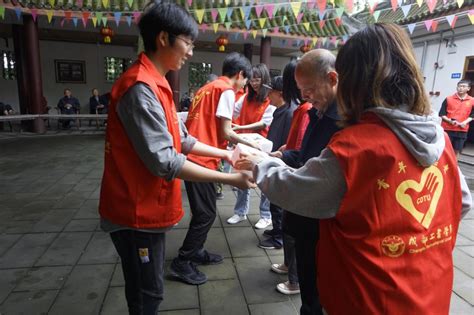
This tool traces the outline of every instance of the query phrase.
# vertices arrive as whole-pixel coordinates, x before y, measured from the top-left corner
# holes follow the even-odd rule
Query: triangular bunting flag
[[[401,8],[402,11],[405,18],[406,18],[411,8],[411,4],[407,4],[409,5],[402,5]]]
[[[217,9],[212,9],[211,12],[212,21],[215,22],[216,22],[216,20],[218,13]]]
[[[273,32],[274,33],[278,33],[279,31],[279,27],[277,26],[278,27],[274,27]]]
[[[323,11],[325,11],[327,6],[327,1],[325,0],[317,0],[317,5],[320,12]]]
[[[133,15],[133,17],[134,23],[138,24],[141,16],[141,12],[139,11],[134,11],[132,15]]]
[[[432,32],[436,32],[439,22],[436,20],[434,20],[432,24]]]
[[[240,7],[239,10],[242,18],[244,19],[244,15],[245,15],[244,11],[242,7]]]
[[[95,14],[97,18],[98,22],[99,27],[102,20],[103,14],[102,12],[96,12]]]
[[[423,0],[416,0],[418,7],[422,8],[421,7],[423,3]]]
[[[280,23],[284,24],[285,22],[286,20],[287,22],[287,18],[288,19],[286,15],[284,15],[282,19],[282,22]]]
[[[403,3],[403,0],[397,0],[397,3],[400,8]]]
[[[293,46],[293,40],[291,39],[289,39],[287,43],[288,46],[291,47]]]
[[[219,8],[218,10],[220,17],[221,21],[224,22],[227,14],[228,9],[226,8]]]
[[[452,29],[453,27],[454,29],[455,24],[457,20],[457,16],[453,15],[451,15],[444,17],[447,19],[448,23]]]
[[[55,6],[55,0],[50,0],[48,1],[52,8],[53,7]]]
[[[48,10],[46,11],[48,23],[51,24],[52,19],[53,15],[53,11],[52,10]]]
[[[325,25],[326,21],[327,20],[321,20],[320,19],[319,24],[320,29],[323,29]]]
[[[83,0],[76,0],[76,1],[75,5],[80,8],[83,6]]]
[[[195,10],[196,17],[199,24],[202,24],[203,19],[205,11],[204,9],[199,9]]]
[[[303,42],[301,40],[297,40],[296,42],[296,46],[298,47],[301,46],[301,42]]]
[[[245,31],[243,34],[243,39],[246,40],[248,36],[249,32],[248,34],[248,31]]]
[[[131,8],[132,8],[134,0],[127,0],[128,7]]]
[[[308,22],[304,22],[306,23],[302,23],[306,30],[307,31],[309,31],[310,25],[310,23]]]
[[[257,34],[257,30],[252,30],[251,32],[254,39],[255,39]]]
[[[283,46],[287,45],[286,44],[286,40],[285,39],[281,39],[283,40],[280,40],[280,44]]]
[[[225,25],[226,30],[229,31],[232,24],[232,22],[226,22]]]
[[[266,22],[267,18],[259,18],[259,22],[260,28],[263,28]]]
[[[244,20],[248,20],[251,10],[251,7],[250,6],[246,6],[243,8],[244,14]]]
[[[225,0],[225,4],[228,6],[230,4],[231,0]]]
[[[102,17],[101,21],[103,26],[106,27],[107,25],[107,20],[108,22],[107,17]]]
[[[474,10],[470,10],[468,13],[468,16],[470,20],[471,24],[473,24],[474,26]]]
[[[265,10],[266,10],[269,17],[273,17],[274,15],[274,11],[275,5],[273,4],[268,4],[264,5]]]
[[[328,39],[326,38],[328,37],[323,37],[321,43],[323,46],[325,45]]]
[[[341,26],[342,22],[343,21],[339,18],[336,18],[335,21],[336,26],[339,26],[337,27]]]
[[[230,20],[232,16],[233,10],[233,8],[228,8],[227,13],[227,18]]]
[[[305,38],[304,41],[304,45],[308,45],[308,43],[309,39]]]
[[[312,45],[313,47],[317,45],[316,44],[318,40],[317,36],[316,38],[315,36],[312,40]]]
[[[239,36],[240,33],[237,32],[233,34],[233,38],[234,40],[238,40]]]
[[[379,18],[381,11],[375,11],[373,15],[375,22],[377,22]]]
[[[427,30],[428,31],[430,31],[431,27],[432,27],[433,21],[432,19],[428,20],[425,20],[424,23]]]
[[[302,18],[304,14],[303,13],[299,13],[297,17],[296,18],[297,23],[299,24],[300,23]]]
[[[34,21],[36,22],[37,14],[37,9],[31,9],[30,12]]]
[[[267,29],[262,29],[262,35],[265,39],[267,33]]]
[[[346,43],[349,38],[349,35],[343,35],[342,38],[342,42],[345,43]]]
[[[217,33],[218,28],[219,24],[220,23],[213,23],[212,26],[215,34],[216,33]]]
[[[208,25],[206,24],[202,24],[201,27],[202,32],[203,32],[207,31],[208,27]]]
[[[413,34],[413,32],[416,26],[416,23],[410,23],[412,24],[408,24],[407,26],[410,34]]]
[[[298,14],[301,8],[301,2],[291,2],[290,5],[292,10],[295,17],[297,17]]]
[[[398,1],[396,0],[391,0],[391,7],[394,12],[395,12],[398,6]]]
[[[131,27],[132,20],[132,16],[128,15],[127,17],[126,15],[126,20],[129,27]]]
[[[94,27],[98,26],[97,25],[98,18],[96,17],[92,17],[91,19]]]
[[[459,8],[462,7],[463,3],[464,5],[464,0],[457,0],[457,4]]]
[[[64,15],[66,20],[70,20],[72,16],[72,12],[68,10],[69,11],[64,11]]]
[[[87,26],[87,22],[90,16],[91,12],[87,11],[86,11],[82,13],[82,21],[84,28]]]
[[[289,31],[290,27],[287,25],[283,27],[285,28],[285,33],[289,33]]]
[[[434,9],[436,6],[437,0],[426,0],[427,5],[430,13],[433,13]]]
[[[260,6],[256,6],[255,9],[256,14],[258,18],[260,17],[262,12],[264,8],[264,6],[262,5],[258,5]]]
[[[335,9],[336,13],[336,14],[338,17],[342,17],[342,16],[344,12],[344,7],[340,7]]]
[[[22,19],[21,18],[21,12],[22,14],[21,9],[20,7],[15,7],[15,13],[16,15],[18,20]]]
[[[345,4],[346,8],[346,10],[348,13],[352,13],[353,9],[353,0],[346,0]]]
[[[5,7],[1,6],[0,7],[0,18],[3,19],[4,19],[5,11]]]
[[[114,12],[114,19],[116,23],[117,28],[118,27],[120,22],[122,13],[120,12]]]
[[[78,18],[77,17],[73,17],[72,19],[74,27],[77,27],[78,22]]]
[[[60,24],[61,27],[64,27],[65,19],[63,19],[65,18],[61,19]]]
[[[320,11],[318,12],[319,20],[323,20],[325,15],[326,11]]]
[[[102,5],[104,8],[108,8],[109,4],[109,0],[102,0]]]
[[[378,4],[378,2],[374,2],[370,7],[369,5],[369,11],[371,15],[373,15],[376,8]]]
[[[187,0],[188,7],[189,6],[191,6],[193,1],[194,0]]]
[[[309,0],[306,4],[306,6],[308,10],[312,10],[315,6],[316,4],[314,0]]]

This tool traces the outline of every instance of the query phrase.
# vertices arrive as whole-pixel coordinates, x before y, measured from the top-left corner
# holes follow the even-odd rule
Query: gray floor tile
[[[76,263],[93,234],[90,232],[62,232],[54,242],[42,256],[35,265],[38,266],[73,265]]]
[[[200,315],[200,313],[199,309],[180,309],[182,310],[170,311],[160,311],[159,314],[164,315]]]
[[[474,306],[472,305],[471,305],[454,293],[453,293],[451,297],[451,301],[449,314],[452,315],[461,315],[474,314]]]
[[[471,257],[463,251],[457,248],[455,248],[453,252],[453,256],[454,266],[469,276],[469,277],[474,278],[474,266],[472,257]]]
[[[79,264],[98,264],[111,263],[115,264],[117,262],[118,256],[112,241],[108,233],[100,232],[95,232],[91,240],[87,246],[78,263]]]
[[[0,235],[0,257],[2,256],[5,251],[6,251],[15,244],[15,242],[23,235],[19,234],[4,234]]]
[[[467,254],[471,257],[471,259],[470,263],[472,264],[472,258],[474,258],[474,245],[470,245],[472,246],[462,246],[456,247],[460,250]]]
[[[239,281],[235,279],[233,280],[227,280],[209,281],[203,285],[199,286],[199,292],[201,312],[202,315],[224,314],[229,315],[241,315],[248,314],[248,311],[245,299]]]
[[[72,218],[76,211],[77,210],[52,210],[46,213],[44,217],[32,227],[32,232],[58,232],[62,231]]]
[[[40,291],[17,292],[12,293],[4,303],[0,307],[0,314],[47,314],[49,309],[57,295],[59,291],[55,290],[38,290]]]
[[[57,233],[45,233],[43,234],[25,234],[22,238],[17,241],[15,245],[8,250],[0,259],[0,268],[12,268],[31,267],[46,250],[57,236]]]
[[[104,299],[113,270],[114,265],[85,265],[83,266],[76,266],[71,273],[63,288],[52,306],[49,314],[56,314],[61,315],[65,314],[72,315],[76,314],[80,315],[93,314],[98,314]]]
[[[123,275],[122,268],[120,263],[117,263],[114,269],[113,275],[111,280],[110,285],[111,287],[120,286],[124,286],[125,284]]]
[[[459,228],[458,233],[472,241],[474,241],[474,220],[465,220],[465,219],[461,221]]]
[[[1,233],[10,234],[16,234],[20,233],[23,234],[30,233],[32,230],[34,225],[39,221],[35,220],[17,221],[10,220],[12,221],[5,222],[0,225],[0,227]]]
[[[164,284],[165,291],[164,292],[164,300],[160,306],[160,310],[175,310],[188,309],[199,308],[198,290],[197,286],[185,284],[177,281],[165,279]]]
[[[118,315],[122,314],[124,315],[128,315],[128,309],[126,300],[125,295],[125,290],[123,286],[119,287],[110,287],[107,292],[102,309],[100,315]]]
[[[99,225],[99,220],[97,219],[72,219],[64,229],[65,232],[79,232],[94,231],[96,230],[98,225]]]
[[[37,267],[31,268],[15,289],[15,291],[25,291],[44,290],[48,290],[61,289],[67,278],[72,269],[72,266],[60,266],[56,267]]]
[[[233,257],[246,257],[263,256],[267,256],[264,250],[257,247],[258,243],[258,239],[254,231],[251,227],[233,227],[231,228],[224,228],[225,233],[230,247],[231,253]]]
[[[288,297],[277,292],[275,289],[275,285],[286,280],[284,276],[277,275],[269,270],[270,264],[270,260],[266,257],[236,258],[235,261],[239,277],[243,288],[247,303],[252,304],[259,304],[289,301]]]
[[[284,302],[273,303],[263,304],[253,304],[249,305],[251,315],[297,315],[299,314],[292,303],[289,301]]]
[[[466,301],[471,305],[474,305],[474,279],[470,277],[458,269],[454,267],[454,278],[453,291],[460,297]]]
[[[216,265],[203,265],[199,266],[199,270],[206,274],[209,281],[220,280],[237,279],[237,274],[235,266],[231,258],[226,258],[223,263]]]
[[[28,269],[7,269],[3,270],[0,270],[0,305],[4,301],[13,289],[19,284],[26,274]]]

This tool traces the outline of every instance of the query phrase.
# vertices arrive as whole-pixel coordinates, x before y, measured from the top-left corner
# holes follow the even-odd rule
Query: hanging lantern
[[[220,52],[224,52],[225,51],[225,47],[229,42],[227,37],[223,35],[221,35],[217,38],[216,43],[219,47],[218,49]]]
[[[111,39],[114,34],[113,30],[107,26],[105,27],[103,27],[100,32],[103,37],[103,39],[104,43],[109,44],[111,43]]]
[[[311,46],[309,44],[305,44],[300,47],[300,51],[304,54],[310,51],[311,50]]]

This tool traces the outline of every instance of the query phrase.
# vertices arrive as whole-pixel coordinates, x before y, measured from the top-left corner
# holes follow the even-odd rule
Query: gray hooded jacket
[[[271,202],[293,213],[312,218],[330,218],[336,215],[347,188],[343,173],[337,159],[331,150],[325,148],[320,156],[311,159],[302,167],[298,169],[291,168],[279,159],[275,158],[268,158],[257,164],[254,169],[254,177],[258,186]],[[444,132],[439,121],[439,117],[434,115],[426,116],[414,115],[398,109],[375,108],[370,110],[383,120],[420,164],[427,167],[438,161],[444,150],[445,144]],[[462,173],[458,168],[461,182],[462,196],[462,204],[461,215],[463,216],[470,210],[472,201],[469,189]]]

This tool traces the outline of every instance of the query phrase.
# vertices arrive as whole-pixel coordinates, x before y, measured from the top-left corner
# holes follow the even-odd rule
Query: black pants
[[[179,258],[182,260],[188,260],[202,249],[207,238],[208,233],[213,224],[216,217],[216,191],[214,183],[202,183],[185,181],[185,185],[190,206],[192,216],[187,234],[179,251]]]
[[[158,313],[158,309],[160,304],[163,299],[163,281],[165,254],[165,233],[150,233],[131,230],[120,230],[120,231],[109,233],[122,262],[122,269],[125,281],[125,293],[129,310],[129,314],[138,315],[154,315]]]
[[[274,238],[281,242],[282,242],[283,238],[282,223],[282,217],[283,209],[274,204],[270,203],[270,209],[272,221],[273,231]]]
[[[320,303],[317,285],[316,245],[319,239],[319,220],[304,217],[284,211],[283,218],[283,231],[295,239],[295,248],[297,271],[299,282],[302,305],[300,311],[300,315],[322,315],[322,307]]]

